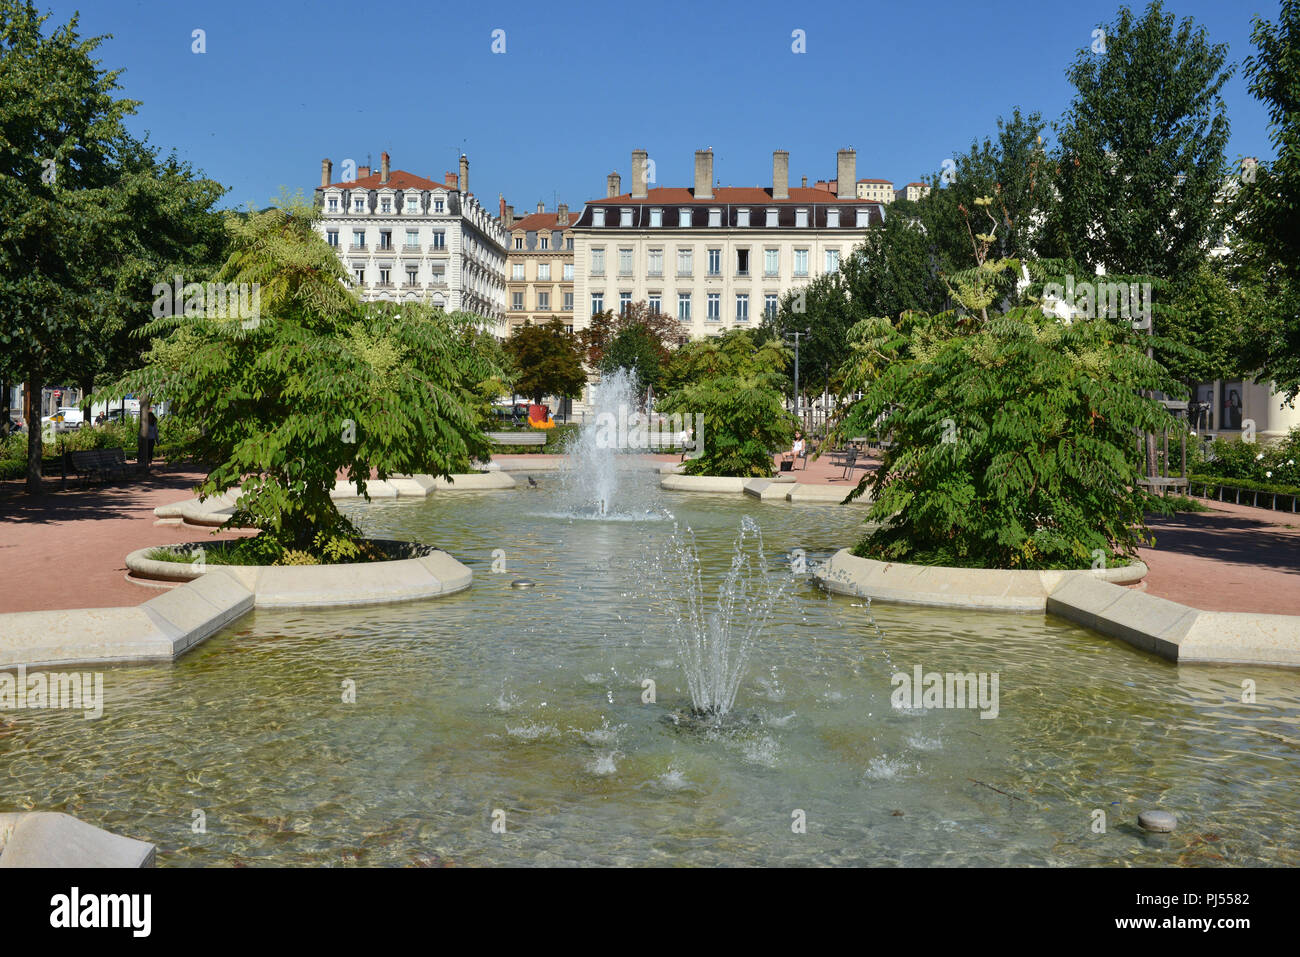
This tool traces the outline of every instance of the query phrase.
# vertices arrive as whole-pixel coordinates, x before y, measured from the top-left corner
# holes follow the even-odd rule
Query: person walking
[[[144,467],[148,469],[152,463],[154,449],[158,438],[158,420],[154,412],[150,410],[147,421],[143,460]]]

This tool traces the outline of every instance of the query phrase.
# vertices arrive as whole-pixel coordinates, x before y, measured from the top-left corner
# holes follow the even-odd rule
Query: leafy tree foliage
[[[530,396],[535,403],[540,403],[545,395],[574,398],[580,396],[587,377],[582,366],[583,353],[577,338],[566,331],[559,319],[553,319],[548,324],[535,326],[530,324],[517,328],[505,343],[505,347],[518,374],[513,386],[519,394]]]
[[[674,358],[671,379],[680,384],[658,405],[661,413],[703,416],[703,454],[687,463],[689,475],[770,476],[775,452],[790,447],[796,422],[783,406],[784,377],[783,371],[791,356],[780,342],[760,334],[759,330],[734,330],[721,335],[687,343]]]
[[[360,303],[345,285],[347,277],[334,252],[313,229],[313,210],[292,202],[257,215],[228,218],[232,253],[218,276],[224,281],[261,284],[261,316],[253,319],[173,316],[155,320],[145,329],[148,335],[171,334],[169,344],[151,351],[151,364],[119,380],[109,395],[143,391],[169,399],[179,414],[200,425],[199,452],[215,465],[198,490],[205,498],[244,484],[231,524],[256,526],[273,557],[287,549],[322,555],[352,554],[355,533],[328,495],[341,471],[363,491],[373,472],[381,479],[404,473],[448,474],[466,470],[472,459],[486,459],[491,450],[479,412],[482,384],[504,375],[478,318],[462,314],[446,314],[419,304]]]
[[[647,302],[631,303],[627,308],[616,314],[609,309],[592,315],[589,325],[577,334],[592,368],[600,368],[605,352],[623,330],[636,326],[642,327],[650,332],[654,340],[662,362],[667,362],[673,350],[686,341],[689,336],[681,329],[681,323],[666,313],[652,311]]]
[[[621,368],[634,371],[639,386],[657,391],[661,385],[664,354],[661,341],[650,327],[637,323],[623,325],[603,353],[598,366],[602,374],[609,374]]]

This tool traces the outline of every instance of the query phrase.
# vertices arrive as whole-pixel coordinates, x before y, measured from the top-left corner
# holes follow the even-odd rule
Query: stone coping
[[[131,868],[154,867],[156,858],[156,848],[154,844],[119,835],[94,826],[62,812],[21,812],[17,813],[0,813],[0,868],[63,867],[92,868]]]
[[[801,483],[785,474],[771,478],[749,478],[737,476],[697,476],[673,473],[662,475],[660,487],[669,490],[702,493],[729,494],[741,493],[765,501],[787,501],[795,503],[811,503],[869,505],[872,501],[869,494],[864,494],[850,503],[844,503],[845,498],[854,488],[850,486],[839,487],[816,484]]]
[[[988,569],[917,565],[898,562],[884,562],[853,556],[849,549],[841,549],[816,570],[814,576],[827,590],[837,593],[908,604],[1023,612],[1045,611],[1049,594],[1068,576],[1080,576],[1127,584],[1141,581],[1147,573],[1147,566],[1140,562],[1121,567],[1077,571]]]
[[[1300,616],[1203,611],[1123,586],[1144,578],[1147,568],[1141,562],[1119,568],[1073,571],[1031,571],[957,568],[880,562],[851,555],[847,549],[839,551],[813,574],[831,592],[909,604],[1001,611],[1045,611],[1177,663],[1229,664],[1300,668]]]
[[[170,661],[256,607],[329,607],[410,601],[449,595],[469,588],[473,572],[442,550],[431,549],[418,557],[386,562],[306,566],[206,566],[200,575],[136,607],[44,611],[0,615],[0,669],[19,666],[40,667],[95,663]]]

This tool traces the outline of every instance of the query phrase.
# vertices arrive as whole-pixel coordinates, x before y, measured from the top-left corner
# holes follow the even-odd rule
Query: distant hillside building
[[[468,159],[462,154],[459,174],[448,172],[441,183],[401,170],[390,170],[390,156],[384,152],[378,173],[365,166],[357,168],[355,180],[332,181],[333,165],[328,158],[322,161],[321,183],[315,192],[322,218],[318,229],[338,254],[363,300],[422,301],[449,311],[466,311],[500,323],[505,317],[506,230],[502,223],[485,210],[468,190]]]

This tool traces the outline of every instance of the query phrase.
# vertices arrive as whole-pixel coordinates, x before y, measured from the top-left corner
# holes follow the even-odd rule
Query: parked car
[[[84,423],[84,412],[78,407],[60,407],[52,414],[41,419],[43,431],[47,426],[53,426],[56,431],[67,431],[79,429]]]

